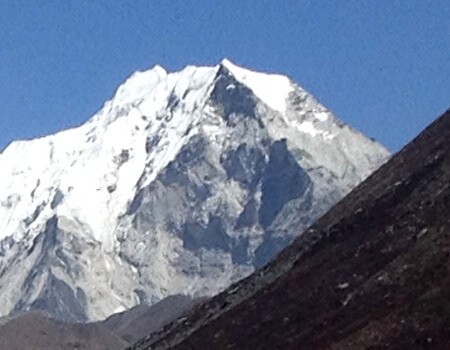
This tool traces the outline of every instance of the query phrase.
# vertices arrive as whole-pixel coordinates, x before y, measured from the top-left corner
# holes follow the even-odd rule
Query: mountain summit
[[[343,123],[302,88],[284,76],[253,72],[225,60],[215,67],[187,67],[179,72],[169,73],[159,66],[147,71],[134,73],[96,115],[79,127],[35,140],[13,142],[0,156],[0,316],[33,309],[43,309],[59,319],[77,321],[97,320],[141,303],[151,304],[169,295],[182,293],[197,296],[215,294],[266,263],[309,225],[384,162],[390,154],[384,147]]]

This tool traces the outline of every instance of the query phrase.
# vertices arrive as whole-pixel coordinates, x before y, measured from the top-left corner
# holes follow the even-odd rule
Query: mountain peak
[[[289,78],[282,75],[257,72],[238,66],[226,58],[221,61],[220,66],[224,68],[237,79],[236,80],[251,89],[255,95],[272,109],[281,113],[284,113],[286,109],[286,100],[291,92],[295,89]]]
[[[152,68],[148,70],[142,71],[138,71],[131,75],[118,89],[115,95],[114,99],[117,104],[125,104],[133,101],[134,100],[139,99],[143,97],[153,90],[157,85],[159,83],[167,77],[168,73],[162,66],[157,65]]]
[[[223,67],[230,71],[231,71],[236,68],[239,69],[245,69],[235,64],[230,60],[228,58],[224,58],[219,64],[219,66]]]
[[[184,293],[196,296],[215,294],[268,261],[307,226],[388,158],[388,152],[379,144],[335,121],[335,117],[313,97],[281,75],[254,72],[237,66],[227,60],[214,67],[187,67],[178,72],[168,73],[158,66],[148,71],[136,73],[117,89],[116,95],[88,122],[79,127],[40,139],[17,143],[0,155],[0,293],[4,302],[0,304],[0,315],[23,310],[45,308],[54,315],[79,320],[95,320],[140,303],[151,304],[171,294]],[[217,75],[221,66],[225,74]]]

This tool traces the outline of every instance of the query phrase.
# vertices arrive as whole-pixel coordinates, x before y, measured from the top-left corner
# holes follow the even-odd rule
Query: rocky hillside
[[[107,329],[99,325],[88,324],[69,324],[53,320],[49,315],[36,311],[32,311],[14,318],[5,324],[0,326],[0,350],[79,350],[83,349],[90,350],[121,350],[129,344],[119,337],[113,334]]]
[[[36,311],[31,311],[17,316],[0,319],[0,350],[100,350],[122,350],[146,335],[156,331],[169,322],[182,315],[202,300],[198,298],[194,300],[188,297],[180,295],[173,295],[151,306],[140,305],[124,312],[114,315],[104,321],[84,324],[63,322],[53,319],[47,313]]]
[[[195,309],[189,317],[178,320],[154,335],[147,337],[131,348],[136,350],[189,349],[441,349],[450,349],[450,273],[450,111],[448,111],[378,171],[333,208],[266,267]]]

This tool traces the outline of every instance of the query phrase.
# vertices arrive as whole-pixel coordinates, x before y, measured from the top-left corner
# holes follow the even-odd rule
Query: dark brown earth
[[[122,313],[116,314],[110,317],[100,324],[119,337],[132,344],[146,335],[154,332],[192,308],[195,304],[199,303],[202,299],[192,299],[191,297],[180,295],[174,295],[168,297],[157,303],[151,306],[144,305],[135,307]]]
[[[0,349],[3,350],[67,350],[77,349],[102,350],[120,350],[127,346],[127,343],[104,328],[99,325],[91,324],[70,324],[54,321],[46,315],[40,312],[30,312],[12,319],[0,327]]]
[[[99,350],[122,350],[145,335],[153,332],[181,315],[201,300],[180,295],[176,295],[167,298],[151,306],[142,305],[112,316],[106,320],[101,322],[85,324],[64,323],[51,319],[46,313],[34,311],[12,318],[0,318],[0,350],[68,350],[72,349]]]
[[[195,308],[188,318],[177,321],[158,332],[142,340],[130,349],[184,349],[398,349],[450,349],[450,111],[447,112],[379,170],[330,211],[263,270],[238,283],[225,292]]]

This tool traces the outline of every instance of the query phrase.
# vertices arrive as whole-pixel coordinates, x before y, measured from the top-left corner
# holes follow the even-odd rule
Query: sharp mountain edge
[[[132,75],[96,115],[79,127],[35,140],[13,142],[0,155],[0,316],[31,310],[45,310],[57,319],[81,322],[99,320],[139,304],[152,304],[170,295],[184,294],[196,297],[214,295],[266,263],[328,209],[388,159],[389,153],[383,146],[340,121],[305,90],[284,76],[253,72],[225,60],[215,67],[187,67],[180,72],[168,73],[160,66]]]

